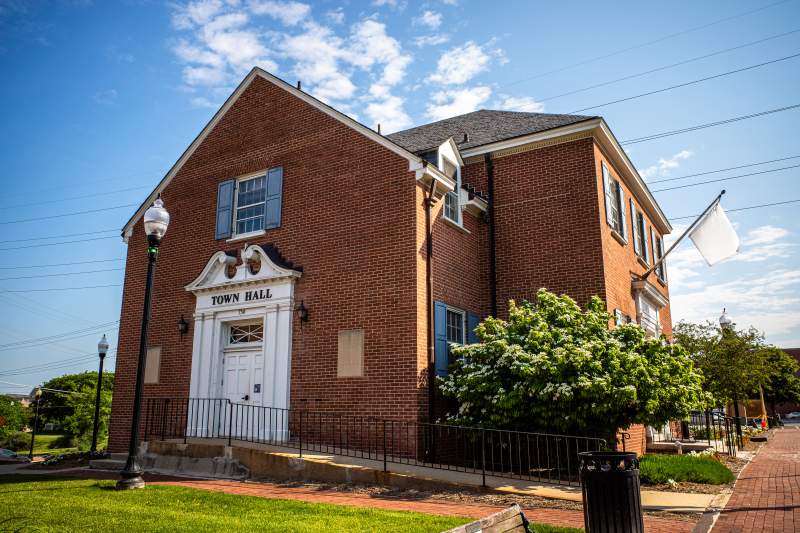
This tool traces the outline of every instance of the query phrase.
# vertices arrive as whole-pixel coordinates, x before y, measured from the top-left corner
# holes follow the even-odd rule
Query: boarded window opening
[[[159,382],[160,365],[161,347],[159,346],[148,348],[146,356],[145,367],[144,383],[150,384],[154,384]]]
[[[338,348],[337,377],[363,377],[363,353],[364,335],[363,330],[357,329],[352,330],[340,330],[338,333]]]

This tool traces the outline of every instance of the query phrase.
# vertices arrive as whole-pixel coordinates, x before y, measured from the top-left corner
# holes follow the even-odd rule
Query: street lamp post
[[[142,470],[136,459],[139,436],[139,424],[144,375],[151,304],[151,295],[156,262],[160,243],[167,229],[170,217],[159,196],[144,215],[144,227],[148,242],[148,265],[144,298],[134,398],[133,402],[132,419],[128,455],[125,466],[121,472],[121,478],[116,485],[117,490],[142,488],[146,485],[142,477]]]
[[[35,439],[39,423],[39,416],[40,398],[42,394],[41,388],[37,387],[35,390],[35,403],[36,401],[34,424],[32,430],[31,443],[28,457],[31,459],[33,458],[33,452],[35,443]]]
[[[94,414],[94,420],[92,437],[91,452],[95,454],[97,447],[97,443],[99,420],[100,401],[103,375],[103,368],[104,360],[109,347],[105,333],[98,344],[99,366],[98,377],[96,389],[95,409]]]
[[[742,442],[743,437],[741,424],[739,407],[738,390],[734,387],[733,395],[734,405],[735,425],[738,442]],[[720,330],[723,337],[727,333],[732,331],[733,327],[733,321],[727,313],[725,307],[722,314],[719,318]]]

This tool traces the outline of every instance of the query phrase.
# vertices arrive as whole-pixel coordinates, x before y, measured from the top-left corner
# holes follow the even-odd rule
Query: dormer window
[[[460,226],[462,225],[462,209],[460,193],[461,187],[461,168],[462,162],[456,146],[451,138],[438,147],[438,167],[440,171],[455,182],[455,186],[454,191],[450,192],[445,195],[444,201],[443,215],[445,219]]]

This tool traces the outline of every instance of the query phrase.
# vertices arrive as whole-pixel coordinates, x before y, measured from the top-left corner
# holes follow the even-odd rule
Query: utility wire
[[[80,261],[63,263],[47,264],[43,264],[19,266],[0,266],[0,269],[4,270],[9,269],[18,269],[41,268],[52,267],[67,266],[85,264],[99,263],[108,262],[125,261],[125,258],[119,258],[115,259],[104,259]]]
[[[124,268],[111,268],[109,269],[100,269],[94,270],[73,272],[59,273],[43,274],[27,276],[20,276],[0,278],[0,281],[4,281],[26,279],[37,279],[43,277],[54,277],[78,275],[91,274],[96,273],[118,271],[124,270]]]
[[[800,155],[786,157],[753,163],[740,165],[721,169],[708,171],[676,177],[656,180],[648,181],[648,185],[665,182],[675,181],[689,178],[717,173],[731,170],[735,170],[745,168],[771,163],[783,161],[800,158]]]
[[[47,365],[43,365],[37,368],[22,369],[13,371],[4,372],[0,372],[0,377],[11,377],[36,374],[56,370],[63,370],[69,368],[73,368],[77,366],[82,366],[98,360],[98,356],[96,353],[84,359],[67,363]],[[106,356],[106,360],[114,359],[116,356],[110,354]]]
[[[505,86],[510,86],[564,71],[618,55],[626,52],[645,47],[676,37],[697,31],[731,20],[767,9],[787,2],[789,0],[782,0],[755,9],[743,12],[720,19],[698,26],[663,36],[654,40],[649,41],[630,46],[607,54],[584,60],[565,66],[505,84]]]
[[[96,209],[52,215],[32,218],[7,221],[0,222],[0,225],[4,225],[52,219],[80,215],[113,210],[138,206],[140,204],[126,204],[117,206]]]
[[[794,165],[785,167],[750,173],[734,176],[703,181],[695,183],[681,185],[659,189],[652,191],[653,192],[660,192],[693,187],[699,186],[707,184],[725,181],[758,175],[761,175],[778,171],[796,168],[800,167],[800,165]]]
[[[790,204],[800,202],[800,199],[796,199],[785,201],[743,207],[741,208],[729,209],[725,209],[726,213],[736,212],[760,208],[776,206]],[[673,220],[671,221],[679,220],[695,218],[700,215],[687,215],[689,216],[674,217],[669,220]]]
[[[94,235],[104,233],[115,232],[119,234],[119,229],[113,228],[114,229],[101,230],[89,232],[85,232],[65,234],[48,236],[32,237],[20,239],[0,240],[0,244],[15,242],[26,242],[40,240],[46,240],[79,236]]]
[[[739,73],[795,58],[800,57],[800,53],[796,53],[791,55],[737,69],[698,79],[635,95],[611,101],[596,105],[586,107],[572,111],[565,114],[574,114],[632,100],[696,84],[715,79],[734,74]]]
[[[86,332],[90,330],[94,330],[112,326],[118,323],[120,321],[118,320],[108,322],[62,333],[36,338],[12,342],[13,343],[0,344],[0,349],[39,342],[44,340],[57,339],[66,336]]]
[[[541,99],[537,99],[538,102],[544,102],[587,91],[593,89],[605,86],[673,68],[725,53],[751,46],[799,32],[800,28],[791,31],[782,33],[740,45],[728,48],[692,58],[633,74],[563,93]]]
[[[139,186],[135,187],[131,187],[107,191],[103,191],[89,194],[70,197],[65,197],[52,200],[46,200],[35,202],[21,204],[17,204],[5,206],[0,206],[3,209],[9,209],[34,206],[56,203],[80,199],[90,198],[94,197],[105,196],[122,192],[126,192],[148,188],[148,186]]]
[[[30,289],[8,290],[3,290],[3,292],[10,293],[18,293],[41,292],[61,291],[74,290],[93,289],[98,288],[121,287],[121,284],[110,284],[106,285],[81,286],[75,287],[64,287],[41,289]]]
[[[22,245],[0,248],[0,251],[17,251],[15,250],[34,248],[48,246],[53,246],[79,243],[102,240],[115,239],[119,239],[119,235],[113,235],[111,236],[97,237],[64,241],[49,243],[42,243],[26,245]]]
[[[747,115],[740,116],[714,122],[702,124],[676,130],[669,131],[623,141],[619,144],[634,144],[647,141],[680,134],[688,132],[717,126],[766,115],[800,108],[800,104],[793,105],[764,111]]]

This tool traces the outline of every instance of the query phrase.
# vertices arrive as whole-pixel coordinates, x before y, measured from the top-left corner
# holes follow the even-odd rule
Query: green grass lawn
[[[36,455],[50,455],[70,453],[78,451],[77,447],[53,447],[56,441],[63,436],[60,434],[37,434],[35,440],[33,453]],[[25,445],[13,451],[26,456],[30,449],[30,440]]]
[[[731,471],[723,464],[712,457],[686,455],[648,454],[640,458],[640,478],[643,483],[656,484],[667,483],[669,479],[678,482],[691,482],[718,485],[733,482],[735,478]]]
[[[438,532],[466,523],[472,519],[417,513],[268,499],[257,497],[234,495],[180,487],[149,486],[143,490],[116,492],[113,481],[54,478],[44,479],[32,476],[0,476],[0,531],[94,531],[101,532],[130,530],[141,531],[176,531],[199,532],[238,531],[315,532],[363,531],[388,532]],[[545,533],[571,533],[579,530],[555,528],[536,525],[534,531]]]

